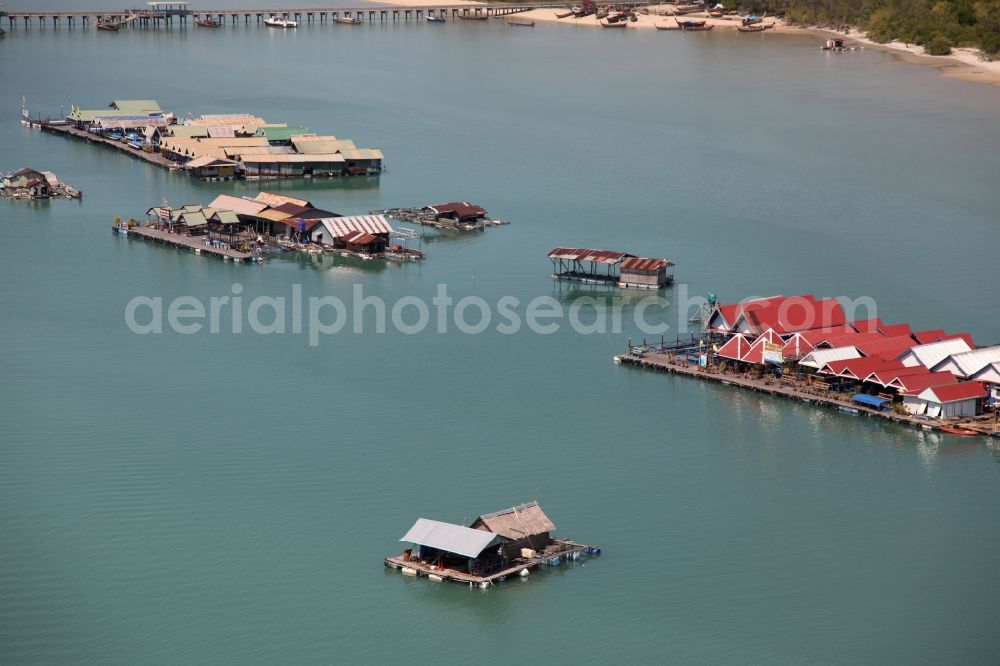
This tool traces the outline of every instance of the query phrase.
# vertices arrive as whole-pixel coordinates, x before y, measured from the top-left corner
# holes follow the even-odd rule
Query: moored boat
[[[334,19],[334,23],[346,25],[359,25],[363,22],[360,19],[352,17],[339,17]]]
[[[763,16],[747,15],[742,21],[742,25],[746,26],[755,25],[763,22],[764,18]]]
[[[203,19],[199,19],[194,21],[195,25],[200,27],[217,28],[221,27],[223,25],[220,21],[207,17]]]
[[[973,430],[968,429],[955,426],[941,426],[940,430],[947,433],[960,436],[974,436],[980,434]]]
[[[682,28],[678,25],[666,25],[666,26],[654,23],[655,30],[668,31],[666,30],[674,31],[678,31]]]
[[[707,20],[694,20],[686,19],[688,20],[675,19],[676,23],[681,29],[686,30],[706,29]]]
[[[426,21],[432,23],[445,23],[446,21],[445,17],[441,16],[426,16]]]
[[[99,20],[95,23],[98,30],[115,31],[117,32],[121,26],[119,23],[111,21]]]
[[[834,51],[841,51],[845,50],[845,44],[843,39],[834,38],[832,39],[828,39],[821,48],[821,50]]]
[[[628,27],[628,23],[623,21],[615,22],[602,21],[600,24],[603,28],[623,28],[623,29]]]
[[[535,23],[532,19],[518,18],[509,18],[505,21],[508,25],[525,27],[534,27]]]
[[[485,14],[479,15],[481,14],[460,14],[459,18],[463,20],[486,20],[490,17]]]
[[[275,27],[287,29],[290,28],[297,28],[297,22],[272,15],[264,20],[264,24],[270,27]]]
[[[748,33],[763,32],[776,26],[773,22],[772,24],[760,24],[745,26],[737,26],[737,30],[742,33]]]

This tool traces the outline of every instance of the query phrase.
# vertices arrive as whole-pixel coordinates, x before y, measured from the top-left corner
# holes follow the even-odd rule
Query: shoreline
[[[925,53],[923,47],[896,41],[883,44],[873,41],[858,29],[853,27],[846,33],[825,27],[792,25],[779,18],[764,18],[764,24],[774,23],[774,27],[766,33],[789,35],[814,35],[825,38],[837,36],[866,48],[870,48],[894,55],[904,63],[928,66],[938,70],[942,75],[963,80],[983,83],[1000,87],[1000,61],[989,62],[981,61],[977,50],[968,48],[955,48],[949,56],[933,56]],[[571,17],[560,19],[555,17],[556,9],[540,8],[513,15],[543,23],[554,23],[601,28],[599,22],[592,16],[579,19]],[[704,20],[716,30],[736,31],[741,17],[710,18],[704,11],[682,17],[687,19]],[[674,17],[651,13],[637,15],[638,21],[629,23],[628,29],[653,29],[657,25],[674,25]],[[652,12],[664,11],[674,5],[651,5],[647,8]],[[492,3],[461,0],[460,4],[488,6]],[[421,0],[402,0],[401,4],[414,5],[423,4]],[[372,0],[381,3],[393,3],[395,0]]]

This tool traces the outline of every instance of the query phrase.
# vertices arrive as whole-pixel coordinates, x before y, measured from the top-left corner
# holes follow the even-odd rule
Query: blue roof
[[[858,394],[851,398],[855,402],[876,408],[881,408],[888,398],[884,398],[865,394]]]

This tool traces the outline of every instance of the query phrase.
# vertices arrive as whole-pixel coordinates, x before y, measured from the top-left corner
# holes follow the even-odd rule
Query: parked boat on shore
[[[662,25],[654,23],[654,29],[662,31],[677,31],[681,30],[681,27],[677,25]]]
[[[737,26],[737,30],[742,33],[753,33],[762,32],[766,31],[775,27],[774,23],[769,24],[759,24],[751,25],[743,26],[745,25]]]
[[[688,20],[674,19],[681,30],[691,30],[695,31],[700,30],[710,30],[715,26],[708,24],[706,20]]]
[[[628,27],[627,22],[617,22],[613,23],[605,21],[601,21],[600,24],[603,28],[621,28],[623,29]]]

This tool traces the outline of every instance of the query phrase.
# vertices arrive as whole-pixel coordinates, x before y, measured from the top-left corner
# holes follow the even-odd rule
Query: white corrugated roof
[[[392,229],[384,215],[366,215],[364,216],[351,216],[327,218],[322,218],[320,221],[328,232],[336,239],[359,231],[375,235],[392,233]]]
[[[951,355],[972,350],[965,340],[961,338],[956,338],[912,347],[910,351],[900,358],[906,366],[921,365],[927,368],[931,368]]]
[[[996,346],[955,353],[937,363],[932,369],[948,369],[955,368],[964,376],[968,377],[978,372],[988,365],[994,362],[1000,362],[1000,345]]]
[[[799,365],[816,368],[817,369],[821,368],[831,361],[843,360],[862,357],[860,353],[854,346],[846,346],[820,350],[815,350],[809,353],[799,361]]]
[[[498,536],[494,533],[443,522],[420,518],[399,541],[422,545],[471,558],[475,558]]]

